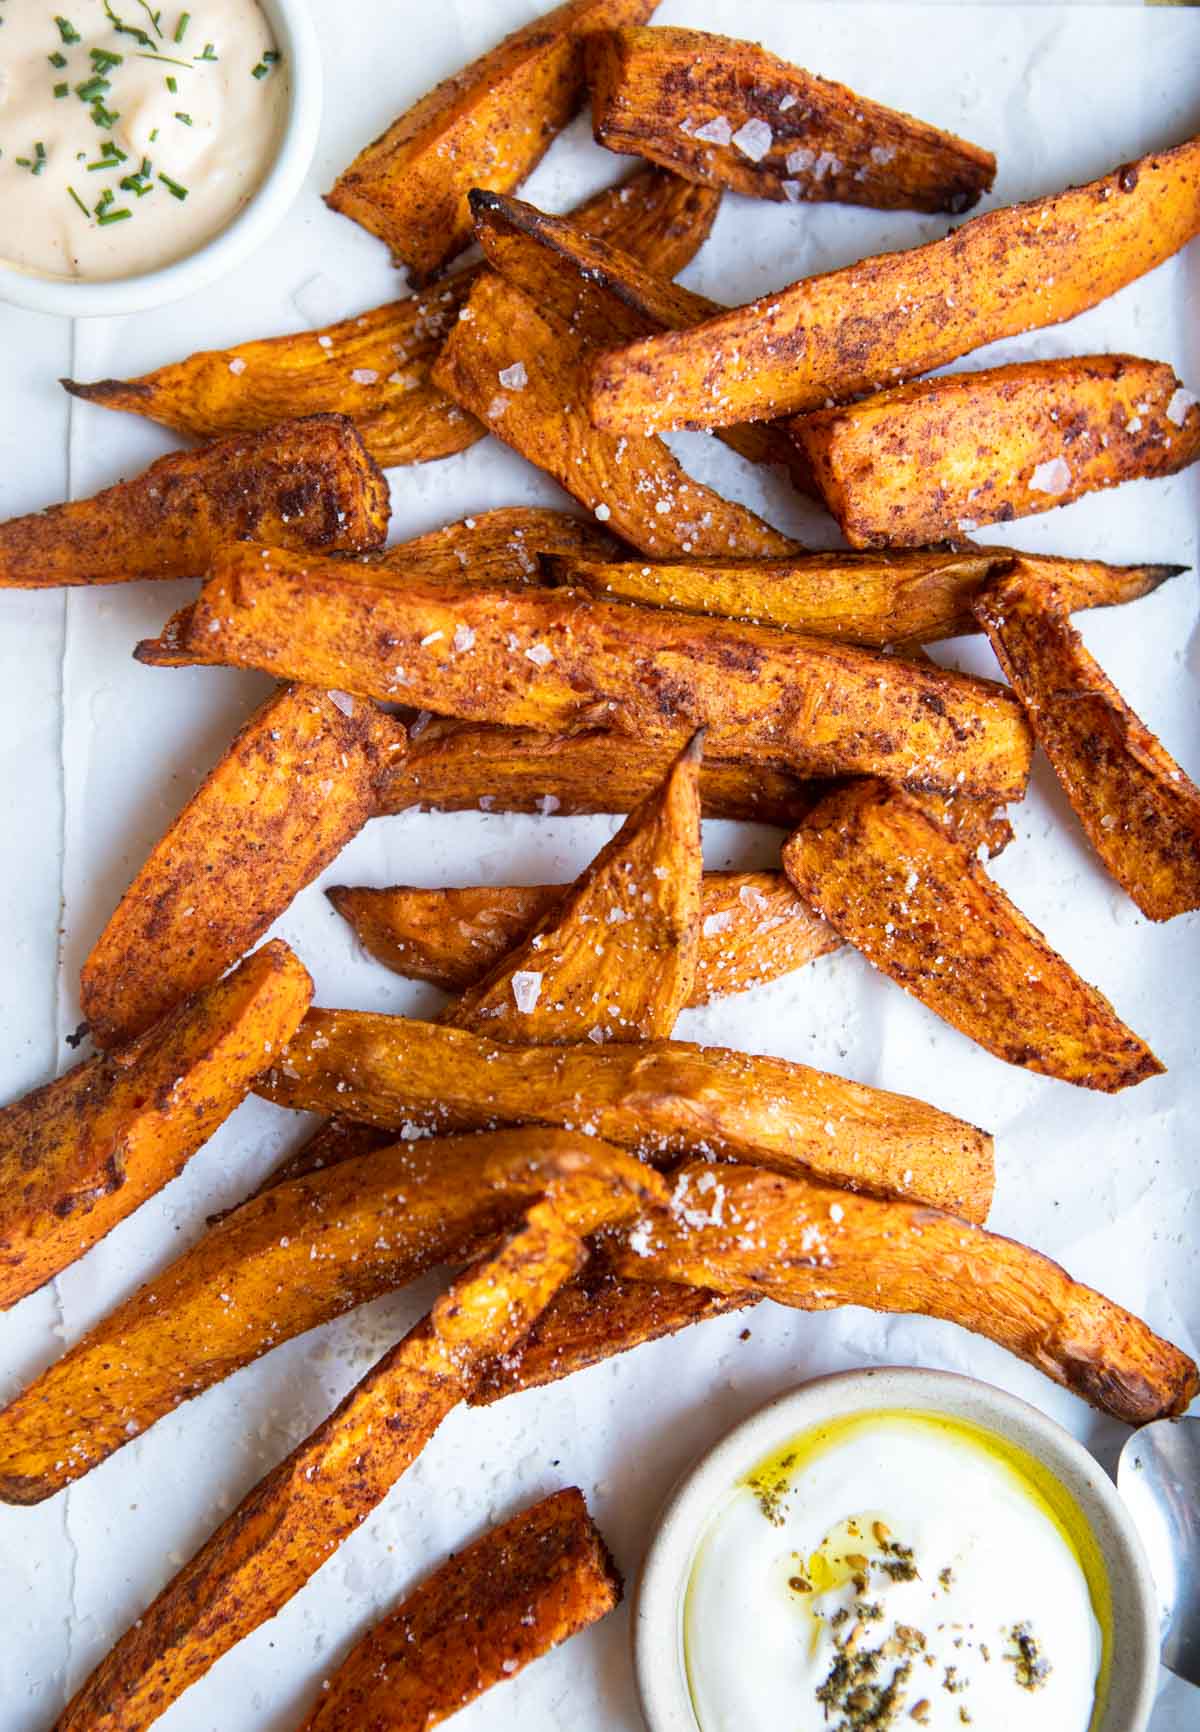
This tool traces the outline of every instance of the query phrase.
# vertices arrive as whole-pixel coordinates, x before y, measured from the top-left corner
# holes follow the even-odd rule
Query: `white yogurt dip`
[[[736,1486],[709,1523],[693,1562],[683,1613],[684,1650],[693,1704],[701,1732],[883,1732],[887,1729],[990,1732],[1088,1732],[1107,1672],[1108,1587],[1095,1541],[1069,1495],[1046,1470],[989,1432],[937,1416],[888,1412],[855,1415],[803,1433]]]
[[[226,227],[255,191],[277,152],[286,105],[286,71],[257,0],[192,0],[191,8],[131,0],[0,0],[0,260],[36,276],[100,281],[144,273],[186,256]]]

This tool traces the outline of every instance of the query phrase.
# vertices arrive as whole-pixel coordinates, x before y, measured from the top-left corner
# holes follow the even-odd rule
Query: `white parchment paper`
[[[995,1131],[1000,1179],[993,1224],[1046,1250],[1194,1352],[1200,1344],[1195,1161],[1199,917],[1153,928],[1095,865],[1043,761],[996,875],[1028,914],[1158,1050],[1169,1073],[1114,1101],[1007,1068],[972,1046],[848,953],[682,1020],[680,1034],[808,1061],[928,1098]],[[283,1614],[226,1658],[163,1719],[164,1732],[286,1732],[353,1639],[415,1579],[488,1524],[562,1483],[581,1485],[628,1575],[635,1573],[660,1500],[689,1459],[766,1398],[815,1373],[854,1365],[907,1362],[970,1371],[1034,1400],[1112,1461],[1124,1433],[1005,1354],[951,1326],[853,1311],[813,1318],[761,1306],[750,1318],[726,1318],[490,1410],[455,1414],[383,1506]],[[139,668],[128,653],[193,587],[140,584],[93,593],[0,596],[0,892],[3,896],[0,1097],[7,1099],[70,1063],[79,965],[132,872],[266,687],[253,675]],[[311,182],[284,229],[234,276],[200,298],[132,319],[74,326],[0,308],[0,515],[95,491],[172,446],[160,429],[66,400],[54,379],[132,375],[186,352],[348,315],[398,292],[383,248],[319,202],[340,166],[425,89],[538,9],[532,0],[350,0],[313,6],[326,54],[327,114]],[[790,0],[666,0],[657,17],[759,39],[778,53],[993,147],[1001,162],[993,204],[1044,192],[1200,130],[1200,14],[1119,6],[806,5]],[[434,1277],[279,1350],[161,1423],[67,1493],[35,1510],[0,1509],[0,1732],[42,1732],[87,1671],[241,1494],[315,1422],[438,1290]],[[0,1399],[199,1233],[207,1211],[237,1199],[304,1131],[296,1116],[250,1101],[170,1187],[57,1282],[0,1319]],[[372,823],[325,876],[331,882],[444,884],[569,879],[613,831],[612,821],[412,815]],[[876,250],[906,246],[945,232],[945,219],[729,199],[686,281],[729,303]],[[1083,617],[1083,635],[1141,714],[1194,775],[1200,772],[1200,657],[1194,569],[1129,610]],[[463,1730],[508,1727],[639,1728],[623,1611],[464,1713]],[[1197,244],[1075,323],[1000,346],[963,364],[1121,349],[1170,360],[1194,390],[1200,378]],[[1200,470],[1170,480],[1132,485],[985,537],[1054,552],[1196,563]],[[553,485],[490,439],[452,461],[392,474],[396,540],[495,504],[562,501]],[[426,1013],[440,995],[399,981],[361,955],[315,884],[277,924],[316,976],[319,1003]],[[814,543],[835,541],[831,523],[709,439],[683,435],[674,443],[692,469]],[[578,124],[555,145],[527,193],[557,209],[624,171]],[[710,823],[705,851],[712,866],[771,863],[779,842],[773,833]],[[1165,1680],[1154,1732],[1195,1727],[1199,1697]],[[994,672],[978,641],[946,646],[944,660]]]

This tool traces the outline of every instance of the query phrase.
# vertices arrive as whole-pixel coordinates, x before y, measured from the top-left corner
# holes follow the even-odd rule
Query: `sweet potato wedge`
[[[584,42],[589,31],[646,21],[658,0],[566,0],[434,88],[355,158],[339,177],[325,202],[381,238],[415,283],[426,280],[471,243],[473,236],[467,194],[475,185],[510,191],[532,171],[554,138],[578,110],[584,96]]]
[[[922,787],[998,800],[1020,797],[1028,775],[1032,739],[1018,703],[1004,687],[931,665],[753,625],[596,600],[584,592],[409,579],[401,585],[346,578],[338,563],[235,543],[217,555],[202,596],[135,652],[141,661],[243,666],[475,721],[499,722],[560,733],[606,721],[634,739],[683,741],[702,726],[717,757],[768,759],[805,775],[882,774]]]
[[[1062,322],[1095,305],[1173,255],[1200,230],[1200,138],[1127,164],[1087,185],[978,216],[944,238],[913,250],[881,255],[791,285],[686,332],[665,333],[592,358],[586,400],[596,426],[610,433],[645,435],[680,426],[719,426],[812,410],[936,368],[992,341]]]
[[[636,1236],[637,1248],[614,1249],[615,1269],[637,1279],[691,1282],[721,1292],[753,1292],[802,1309],[819,1310],[854,1304],[881,1311],[920,1314],[952,1321],[1001,1345],[1103,1411],[1131,1426],[1181,1413],[1198,1389],[1197,1369],[1191,1359],[1121,1307],[1072,1279],[1061,1267],[1034,1250],[945,1214],[902,1202],[847,1195],[826,1185],[737,1166],[720,1170],[692,1161],[680,1173],[667,1216],[653,1215]]]
[[[698,736],[677,759],[660,790],[648,796],[578,878],[524,937],[463,991],[440,1019],[451,1026],[486,1033],[490,1039],[534,1044],[644,1040],[670,1037],[679,1014],[690,999],[697,972],[702,861],[698,784],[702,741]]]
[[[252,717],[141,867],[85,962],[81,979],[81,1002],[95,1041],[102,1046],[138,1034],[179,1000],[215,980],[262,935],[300,889],[332,859],[374,811],[377,779],[405,746],[402,726],[371,704],[293,685],[277,692]]]
[[[544,471],[630,545],[646,553],[767,554],[788,552],[795,545],[747,508],[726,499],[688,476],[663,441],[638,437],[618,441],[596,431],[582,406],[582,367],[590,351],[566,326],[545,316],[524,293],[490,272],[481,276],[440,353],[432,374],[434,384],[485,424],[494,434]]]
[[[58,1732],[141,1732],[236,1643],[281,1609],[377,1505],[470,1387],[476,1367],[515,1344],[582,1260],[580,1238],[606,1221],[618,1220],[656,1193],[656,1176],[612,1150],[608,1175],[582,1174],[575,1191],[531,1206],[524,1224],[499,1250],[460,1278],[415,1328],[368,1372],[327,1420],[254,1487],[92,1673],[57,1722]]]
[[[785,560],[607,561],[586,553],[543,554],[541,563],[553,581],[622,600],[746,620],[872,647],[937,641],[979,630],[971,605],[985,583],[1015,557],[1005,548],[966,551],[900,550],[802,553]],[[1122,603],[1149,593],[1186,568],[1162,564],[1117,566],[1098,561],[1036,556],[1031,560],[1060,588],[1068,610]]]
[[[1070,622],[1064,596],[1041,573],[1020,561],[986,587],[974,604],[976,612],[1091,843],[1110,873],[1149,919],[1164,920],[1200,906],[1200,791],[1128,705],[1088,651]]]
[[[595,140],[613,151],[645,157],[696,181],[775,201],[827,200],[879,208],[962,213],[991,188],[997,164],[991,152],[784,61],[756,44],[692,29],[627,26],[598,32],[588,41],[587,66]]]
[[[784,847],[783,866],[798,891],[874,965],[968,1037],[1007,1062],[1089,1088],[1115,1092],[1160,1073],[1164,1069],[1143,1041],[1123,1024],[1102,994],[1082,980],[986,874],[976,859],[899,790],[866,780],[834,791],[809,813]]]
[[[610,557],[620,544],[597,525],[555,509],[532,507],[503,507],[455,522],[411,540],[388,547],[361,567],[369,577],[393,572],[404,578],[416,572],[427,579],[442,578],[494,583],[538,581],[542,558],[577,556],[603,558],[606,550]]]
[[[252,435],[222,441],[202,451],[175,453],[156,460],[141,476],[114,485],[92,498],[63,504],[0,524],[0,588],[32,588],[199,576],[220,543],[252,535],[278,546],[351,553],[372,548],[384,542],[391,508],[386,483],[348,418],[317,414]]]
[[[662,329],[686,329],[723,310],[719,304],[649,270],[611,241],[587,232],[571,219],[547,215],[526,202],[501,194],[475,190],[470,194],[476,232],[489,263],[542,310],[549,311],[576,336],[603,347]],[[801,491],[815,491],[806,461],[786,426],[748,423],[720,430],[719,437],[748,461],[785,466]]]
[[[0,1500],[21,1505],[39,1502],[79,1478],[169,1412],[270,1349],[447,1261],[461,1262],[480,1244],[511,1227],[524,1209],[608,1160],[582,1132],[520,1130],[388,1145],[279,1183],[235,1209],[78,1341],[0,1413]]]
[[[111,1054],[96,1056],[0,1111],[0,1308],[7,1308],[66,1268],[174,1177],[249,1091],[255,1077],[287,1045],[311,1000],[312,982],[300,962],[282,941],[273,941],[245,960],[230,976],[183,1004],[134,1041]]]
[[[842,1184],[917,1198],[979,1220],[986,1216],[992,1189],[992,1141],[986,1134],[920,1101],[872,1088],[783,1060],[683,1042],[538,1047],[502,1045],[478,1034],[418,1020],[342,1010],[311,1011],[276,1067],[260,1080],[258,1091],[280,1105],[347,1116],[393,1130],[409,1122],[441,1133],[512,1123],[590,1126],[599,1137],[659,1157],[696,1152],[759,1163],[787,1172],[811,1171]]]
[[[791,424],[826,504],[853,547],[917,546],[972,532],[986,524],[1043,512],[1122,481],[1172,474],[1200,457],[1200,401],[1183,389],[1170,366],[1125,355],[1104,355],[1022,363],[919,381],[879,393],[857,403],[794,418]]]
[[[317,330],[252,341],[223,350],[201,352],[132,380],[62,381],[71,394],[107,408],[137,413],[201,440],[263,430],[282,419],[324,411],[347,414],[357,426],[369,455],[385,467],[435,460],[462,451],[486,435],[486,428],[431,385],[428,374],[446,333],[468,297],[479,266],[449,276],[435,288]],[[586,231],[611,236],[652,267],[671,275],[683,267],[708,235],[721,195],[648,167],[573,210],[571,220]]]
[[[394,971],[458,993],[470,987],[562,904],[568,886],[543,885],[524,887],[479,886],[428,890],[405,886],[377,889],[334,886],[325,892],[369,954]],[[701,887],[700,929],[695,978],[688,1004],[698,1006],[784,975],[840,946],[840,939],[802,900],[781,872],[716,872],[704,874]]]
[[[435,718],[412,728],[408,755],[396,757],[380,785],[380,811],[394,813],[418,807],[444,811],[472,810],[570,815],[629,812],[652,790],[668,768],[675,750],[669,741],[632,741],[620,734],[592,728],[560,734]],[[790,827],[823,791],[826,784],[807,780],[781,766],[763,762],[740,762],[707,754],[700,775],[702,814]]]
[[[367,1725],[391,1732],[427,1732],[471,1701],[573,1635],[607,1615],[621,1600],[622,1581],[579,1491],[572,1487],[550,1496],[483,1535],[428,1578],[361,1640],[326,1684],[301,1732],[361,1732]]]

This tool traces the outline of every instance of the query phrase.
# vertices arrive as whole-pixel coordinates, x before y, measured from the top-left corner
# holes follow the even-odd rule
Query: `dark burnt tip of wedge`
[[[480,212],[489,211],[508,211],[511,202],[503,195],[492,190],[477,187],[470,190],[468,194],[468,201],[473,217],[477,217]]]
[[[92,382],[81,382],[66,378],[60,378],[59,382],[68,393],[81,400],[102,403],[114,398],[125,400],[152,396],[151,388],[143,384],[115,379],[109,379]]]

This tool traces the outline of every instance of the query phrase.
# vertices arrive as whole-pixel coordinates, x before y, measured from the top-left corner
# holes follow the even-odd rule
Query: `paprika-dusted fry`
[[[687,328],[723,310],[719,304],[651,271],[614,242],[584,231],[573,219],[548,215],[526,202],[501,194],[475,190],[470,197],[476,232],[489,263],[542,310],[552,312],[576,336],[604,347],[658,330]],[[748,423],[722,430],[717,436],[750,462],[784,465],[801,491],[815,491],[805,458],[786,427]]]
[[[0,1413],[0,1499],[17,1504],[37,1503],[76,1480],[169,1412],[272,1348],[447,1261],[460,1261],[482,1242],[511,1227],[524,1208],[606,1163],[609,1155],[582,1133],[524,1129],[411,1143],[393,1143],[288,1180],[237,1207],[85,1335]]]
[[[877,968],[982,1047],[1010,1063],[1089,1088],[1112,1093],[1160,1073],[1164,1069],[1144,1042],[1122,1023],[1104,996],[1080,978],[980,867],[976,857],[945,833],[903,791],[866,779],[834,791],[809,813],[783,849],[784,868],[798,891]]]
[[[229,349],[200,352],[133,380],[62,381],[73,395],[111,409],[137,413],[201,440],[262,430],[282,419],[326,410],[351,416],[371,457],[384,467],[428,461],[459,453],[486,435],[483,425],[430,384],[429,373],[445,335],[466,300],[480,267],[471,267],[448,277],[434,288],[320,329],[243,343]],[[649,166],[585,202],[571,213],[571,221],[590,233],[610,236],[653,268],[671,276],[687,263],[709,233],[721,195]]]
[[[1170,366],[1125,355],[1101,355],[1022,363],[924,380],[878,393],[860,402],[795,418],[791,424],[827,506],[853,547],[918,546],[976,531],[982,525],[1048,511],[1092,491],[1128,480],[1172,474],[1200,457],[1200,401],[1183,389]]]
[[[583,403],[583,367],[591,350],[561,322],[545,316],[527,295],[491,272],[481,276],[433,367],[433,382],[504,441],[546,473],[627,543],[648,554],[782,554],[796,545],[748,509],[690,478],[663,441],[639,436],[616,440],[592,427]]]
[[[697,972],[702,861],[698,783],[701,743],[699,735],[677,759],[663,785],[629,816],[624,825],[529,933],[470,984],[442,1016],[445,1023],[507,1042],[568,1044],[582,1039],[628,1041],[670,1037],[680,1012],[690,1000]]]
[[[382,1732],[427,1732],[478,1696],[611,1611],[621,1601],[622,1581],[579,1491],[572,1487],[550,1496],[483,1535],[420,1584],[401,1605],[370,1630],[326,1683],[301,1732],[360,1732],[368,1725]]]
[[[418,806],[441,811],[472,810],[569,815],[629,812],[661,781],[675,752],[670,741],[633,741],[620,734],[594,728],[553,735],[534,730],[435,718],[412,730],[408,755],[395,758],[380,786],[380,810],[394,814]],[[703,815],[791,827],[824,789],[824,783],[807,780],[781,766],[765,762],[722,760],[707,752],[699,777]]]
[[[338,563],[235,543],[220,553],[198,601],[172,618],[159,639],[141,643],[135,653],[143,661],[248,667],[476,721],[531,726],[552,734],[606,722],[635,739],[683,741],[702,726],[716,756],[764,758],[806,775],[881,774],[922,787],[997,800],[1021,797],[1030,767],[1031,735],[1018,703],[1001,685],[923,663],[749,624],[596,600],[584,592],[412,579],[384,585],[346,576]]]
[[[1110,873],[1149,919],[1164,920],[1200,906],[1200,790],[1129,707],[1082,642],[1070,622],[1063,593],[1035,568],[1019,561],[985,588],[974,604],[976,612],[1091,843]]]
[[[225,1653],[284,1606],[386,1495],[446,1416],[469,1392],[477,1366],[514,1346],[581,1261],[581,1237],[661,1194],[660,1181],[645,1168],[610,1149],[605,1170],[580,1173],[575,1184],[528,1209],[524,1225],[495,1253],[462,1276],[422,1320],[366,1374],[329,1418],[254,1487],[92,1673],[56,1723],[59,1732],[141,1732]]]
[[[992,1141],[985,1133],[925,1103],[775,1058],[676,1041],[542,1047],[502,1045],[476,1033],[411,1019],[343,1010],[311,1011],[280,1061],[259,1083],[259,1092],[282,1106],[342,1114],[391,1129],[410,1123],[439,1133],[515,1123],[590,1126],[597,1136],[657,1157],[696,1152],[766,1165],[787,1172],[810,1171],[842,1184],[915,1198],[983,1220],[991,1199]]]
[[[374,548],[384,541],[391,509],[387,485],[350,420],[338,415],[314,415],[255,434],[228,439],[200,451],[175,453],[160,458],[138,477],[118,483],[90,499],[66,503],[0,524],[0,588],[33,588],[200,576],[221,543],[252,536],[278,546],[349,553]]]
[[[1056,324],[1086,310],[1172,256],[1200,230],[1200,135],[1174,148],[1124,165],[1086,185],[978,216],[944,238],[915,249],[880,255],[793,284],[690,330],[649,337],[591,360],[587,406],[597,427],[610,433],[646,435],[681,426],[723,426],[819,408],[933,369],[995,340]]]
[[[406,886],[379,889],[331,887],[325,893],[370,955],[398,973],[427,981],[454,993],[468,988],[561,905],[567,886],[554,885],[510,887],[487,885],[427,890]],[[706,872],[701,885],[700,928],[695,981],[688,1004],[695,1007],[779,977],[839,947],[841,941],[778,872]]]
[[[927,643],[979,630],[971,605],[985,582],[1017,556],[1003,548],[982,548],[965,552],[889,549],[873,552],[819,552],[798,554],[784,560],[682,561],[603,560],[585,552],[544,555],[541,563],[556,582],[625,600],[747,620],[874,647],[913,642]],[[1118,604],[1147,594],[1186,568],[1162,564],[1116,566],[1099,561],[1024,555],[1059,586],[1068,610]]]
[[[377,781],[404,748],[404,728],[369,702],[293,685],[277,692],[255,713],[143,864],[86,960],[81,977],[81,1002],[98,1045],[136,1035],[188,994],[214,981],[252,945],[296,896],[373,814]]]
[[[467,195],[474,185],[510,191],[532,171],[554,138],[578,110],[584,96],[584,42],[589,31],[646,21],[658,0],[565,0],[435,87],[395,121],[342,172],[325,202],[381,238],[415,283],[426,280],[471,243],[473,236]]]
[[[589,39],[587,61],[595,140],[612,150],[648,158],[687,177],[749,196],[790,202],[830,200],[879,208],[962,213],[991,188],[996,166],[992,152],[790,64],[756,44],[698,30],[635,26],[604,30]]]
[[[286,945],[276,939],[245,960],[231,975],[181,1005],[130,1044],[87,1061],[0,1111],[0,1309],[10,1306],[66,1268],[178,1174],[191,1157],[248,1093],[256,1076],[280,1054],[295,1031],[311,999],[312,984],[306,970]]]
[[[826,1185],[738,1166],[716,1172],[723,1186],[719,1208],[712,1166],[692,1161],[679,1174],[668,1214],[652,1214],[636,1235],[637,1248],[614,1246],[615,1269],[637,1280],[689,1282],[721,1292],[752,1293],[810,1311],[855,1304],[886,1312],[918,1313],[954,1322],[1001,1345],[1101,1410],[1132,1426],[1183,1412],[1198,1389],[1197,1368],[1188,1356],[1152,1332],[1145,1323],[1068,1275],[1059,1265],[1032,1249],[946,1214],[902,1202],[847,1195]]]

